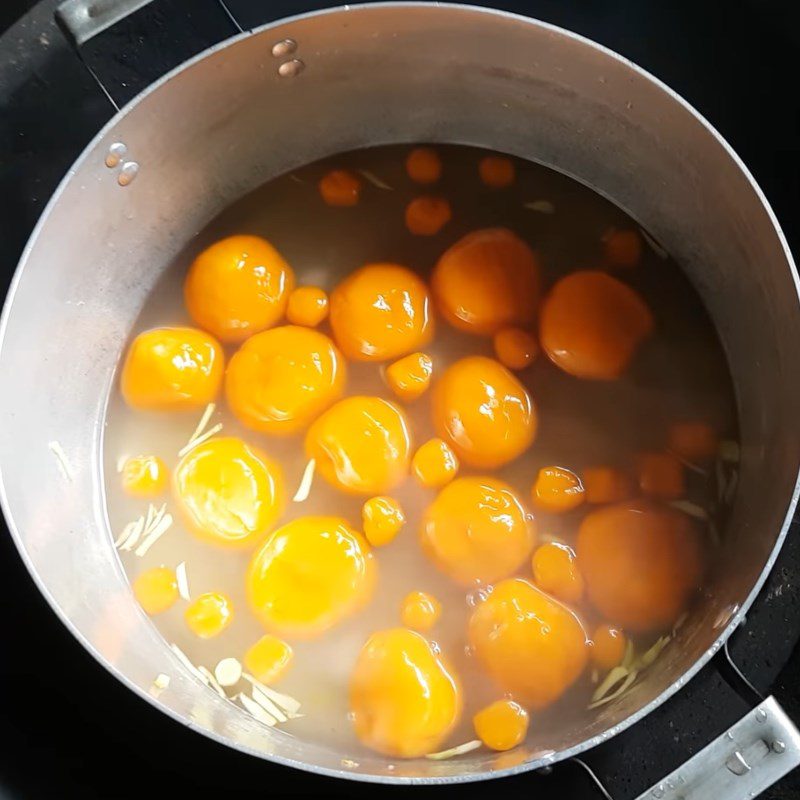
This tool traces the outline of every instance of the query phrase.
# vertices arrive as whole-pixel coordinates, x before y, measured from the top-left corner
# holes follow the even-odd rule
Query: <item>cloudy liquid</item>
[[[339,155],[277,178],[227,208],[199,234],[170,265],[144,307],[130,336],[156,326],[193,325],[183,305],[182,283],[194,256],[214,241],[233,234],[257,234],[269,240],[293,267],[297,285],[317,285],[330,292],[342,277],[366,263],[381,261],[404,264],[427,278],[441,252],[472,229],[501,225],[511,228],[541,255],[545,289],[562,275],[599,263],[601,237],[607,229],[639,227],[623,211],[580,183],[540,165],[516,159],[517,180],[511,188],[496,192],[481,186],[476,167],[485,151],[459,146],[440,146],[444,174],[434,191],[451,201],[454,219],[433,237],[410,236],[404,225],[404,209],[411,198],[429,191],[411,182],[403,170],[408,147],[388,146]],[[531,486],[540,467],[558,463],[577,472],[588,466],[615,465],[629,469],[637,452],[663,449],[668,424],[676,419],[704,419],[728,438],[736,438],[735,406],[729,373],[718,338],[696,292],[671,258],[646,245],[641,265],[620,275],[651,305],[657,334],[646,343],[622,379],[612,382],[580,381],[560,371],[541,354],[531,367],[517,374],[538,407],[538,437],[525,455],[493,473],[512,486],[529,512]],[[430,635],[461,677],[466,702],[460,728],[448,739],[448,746],[474,738],[470,722],[473,712],[499,695],[466,648],[466,622],[476,598],[435,569],[422,555],[417,536],[423,512],[436,494],[409,478],[391,494],[400,501],[408,522],[393,543],[376,551],[380,577],[370,606],[312,641],[291,642],[296,654],[291,669],[275,687],[302,702],[305,716],[280,727],[286,734],[335,745],[356,755],[361,749],[348,722],[347,687],[351,669],[363,642],[375,631],[400,625],[399,603],[410,590],[425,590],[442,601],[443,614]],[[164,498],[176,522],[143,558],[128,552],[119,554],[130,580],[153,566],[186,564],[191,596],[218,590],[232,598],[234,621],[219,637],[200,641],[185,627],[183,600],[153,620],[167,642],[176,643],[194,663],[212,668],[223,657],[239,658],[264,632],[246,604],[243,575],[251,553],[222,550],[196,540],[183,527],[170,497]],[[124,455],[152,454],[161,457],[172,471],[201,413],[146,414],[128,409],[116,389],[108,406],[105,441],[105,469],[109,516],[114,534],[147,510],[147,501],[124,495],[116,465]],[[239,436],[281,462],[291,499],[306,467],[302,433],[286,439],[245,430],[220,401],[210,424],[223,423],[222,435]],[[336,515],[360,528],[362,498],[345,495],[317,476],[306,501],[288,503],[279,525],[306,514]],[[590,668],[556,705],[537,715],[528,738],[533,746],[546,750],[554,728],[583,715],[593,688]],[[459,333],[440,320],[433,341],[426,349],[434,361],[434,379],[453,361],[465,355],[493,355],[491,340]],[[319,199],[317,181],[333,167],[368,172],[388,189],[365,179],[360,202],[355,208],[329,208]],[[394,400],[383,379],[381,364],[349,363],[346,395],[368,394]],[[539,543],[555,537],[573,545],[577,531],[577,517],[536,514]],[[427,394],[415,403],[405,404],[415,448],[434,435]],[[705,484],[688,474],[689,498],[704,507],[710,500]],[[587,605],[576,608],[588,632],[601,620]],[[462,465],[459,476],[482,473]],[[529,560],[517,574],[530,578]],[[327,321],[318,329],[330,335]],[[226,345],[226,358],[236,349]]]

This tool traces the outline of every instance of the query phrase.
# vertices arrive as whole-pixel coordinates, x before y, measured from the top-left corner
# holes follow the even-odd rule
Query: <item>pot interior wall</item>
[[[550,759],[550,753],[524,751],[514,762],[485,754],[444,762],[419,761],[397,764],[392,772],[377,756],[345,768],[346,752],[335,752],[268,731],[199,686],[173,657],[132,599],[107,528],[99,463],[105,403],[125,338],[160,271],[203,225],[229,203],[277,174],[334,152],[380,143],[425,141],[475,144],[533,159],[572,175],[611,198],[641,222],[682,264],[706,302],[722,338],[736,386],[743,446],[738,499],[725,538],[727,548],[705,598],[643,684],[617,703],[604,706],[590,724],[554,730],[549,748],[557,754],[601,738],[672,686],[712,647],[736,609],[746,603],[775,546],[793,495],[798,466],[798,430],[790,404],[800,389],[793,348],[800,335],[796,284],[781,238],[758,192],[725,146],[671,93],[608,52],[556,29],[505,15],[467,8],[377,6],[296,19],[218,49],[148,93],[101,134],[64,184],[24,260],[0,352],[1,418],[0,459],[7,511],[27,563],[51,601],[87,645],[143,694],[159,671],[175,676],[157,704],[183,721],[229,743],[299,765],[383,778],[466,777]],[[110,144],[121,140],[141,168],[137,178],[124,189],[104,162]],[[305,68],[297,77],[280,78],[271,45],[287,37],[295,39]],[[70,462],[66,478],[50,445],[57,441]]]

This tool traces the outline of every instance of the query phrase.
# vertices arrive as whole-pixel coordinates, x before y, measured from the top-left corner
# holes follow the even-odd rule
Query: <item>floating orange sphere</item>
[[[225,388],[228,404],[233,414],[246,426],[261,432],[276,435],[290,435],[302,430],[343,395],[346,378],[345,363],[339,350],[327,336],[317,331],[302,326],[282,326],[251,337],[231,358],[226,374]]]
[[[214,638],[223,632],[230,624],[233,618],[233,609],[229,598],[221,592],[207,592],[193,599],[184,612],[184,618],[187,625],[192,632],[200,638],[205,639]]]
[[[479,661],[503,690],[512,693],[519,701],[539,711],[556,701],[581,675],[588,659],[587,637],[578,618],[567,608],[523,579],[508,579],[497,584],[487,598],[476,607],[469,621],[469,640]]]
[[[512,700],[505,699],[496,701],[480,710],[473,718],[473,724],[477,737],[490,749],[498,751],[505,751],[514,748],[523,741],[527,733],[529,722],[529,717],[525,709]]]
[[[309,327],[316,327],[327,317],[329,304],[327,293],[319,287],[311,286],[303,286],[295,289],[289,296],[286,313],[287,319],[292,325],[303,325]]]
[[[362,744],[384,755],[406,758],[418,757],[436,751],[455,728],[460,718],[463,702],[458,678],[438,651],[421,634],[402,628],[374,632],[359,653],[350,681],[350,705],[355,733]]]
[[[453,244],[440,258],[431,277],[431,288],[438,309],[449,323],[460,330],[481,335],[492,335],[503,328],[513,326],[531,326],[535,320],[540,298],[541,270],[539,259],[526,243],[510,230],[503,228],[490,228],[474,231]]]
[[[358,176],[347,170],[334,170],[329,172],[319,181],[318,188],[323,201],[330,206],[339,207],[350,207],[358,204],[363,183]]]
[[[634,489],[632,481],[628,475],[617,467],[599,466],[584,469],[582,474],[585,500],[589,504],[604,504],[621,502],[632,497],[634,493]]]
[[[431,340],[434,326],[428,291],[423,281],[409,269],[395,264],[377,263],[367,265],[355,271],[338,285],[331,295],[330,322],[337,344],[348,358],[361,361],[381,361],[396,358],[421,347]]]
[[[582,598],[584,590],[584,580],[578,568],[574,551],[567,545],[555,542],[548,542],[537,548],[533,555],[532,566],[535,584],[541,589],[556,598],[567,604],[575,604]]]
[[[354,494],[382,494],[400,483],[408,473],[411,445],[408,422],[402,410],[391,402],[375,397],[353,396],[340,401],[318,418],[308,431],[305,442],[306,455],[316,460],[316,469],[332,486]]]
[[[487,468],[500,467],[521,455],[534,442],[537,426],[537,414],[530,395],[516,377],[495,360],[481,356],[471,356],[457,361],[446,370],[434,388],[432,407],[434,425],[439,436],[449,444],[462,461],[472,466]]]
[[[571,471],[565,468],[557,466],[548,466],[539,470],[536,480],[532,488],[532,498],[534,505],[544,511],[552,513],[563,513],[578,507],[585,499],[584,487],[579,477]]]
[[[126,460],[122,469],[122,483],[123,489],[127,494],[138,497],[153,497],[159,495],[166,489],[168,482],[168,471],[166,465],[162,459],[154,455],[130,457]]]
[[[413,353],[398,360],[386,368],[385,377],[388,385],[399,399],[410,402],[418,398],[428,389],[433,369],[433,363],[431,357],[424,353]]]
[[[122,370],[121,381],[121,392],[127,404],[136,409],[145,410],[176,411],[193,409],[204,406],[216,398],[223,378],[224,358],[220,345],[213,337],[197,329],[181,327],[154,328],[139,334],[130,345]]]
[[[184,283],[184,297],[188,311],[195,323],[224,342],[240,342],[251,335],[277,324],[283,316],[289,296],[294,286],[294,272],[277,250],[268,241],[256,236],[236,235],[219,241],[204,250],[192,263]]]
[[[513,161],[507,157],[496,155],[491,155],[483,158],[479,163],[479,174],[482,181],[486,186],[495,189],[507,188],[513,184],[515,180],[515,167]]]
[[[245,668],[260,682],[268,685],[277,681],[288,671],[293,659],[293,650],[291,646],[281,639],[270,634],[265,634],[246,651],[243,660]]]
[[[365,536],[370,544],[375,547],[383,546],[390,543],[398,534],[404,525],[406,520],[400,504],[394,499],[390,497],[377,496],[366,501],[362,508],[362,525]]]
[[[210,438],[191,449],[180,461],[174,473],[173,488],[176,502],[191,533],[212,544],[235,547],[245,547],[252,544],[269,531],[283,509],[285,498],[283,474],[280,466],[261,451],[234,437]]]
[[[669,453],[646,453],[639,456],[637,460],[637,471],[639,486],[641,493],[649,497],[665,500],[674,500],[683,497],[686,490],[684,470],[683,464],[673,455]]]
[[[404,626],[418,631],[425,632],[434,626],[441,614],[441,604],[433,595],[420,591],[413,591],[404,598],[401,604],[401,619]]]
[[[591,658],[593,662],[599,669],[610,670],[622,663],[627,646],[627,638],[621,630],[611,625],[603,624],[596,628],[592,636]]]
[[[133,583],[133,591],[135,597],[146,613],[153,615],[162,613],[172,607],[178,599],[179,594],[175,572],[171,569],[162,566],[149,569],[140,574]]]
[[[602,237],[604,262],[612,267],[624,267],[628,268],[637,266],[641,260],[642,252],[642,240],[640,234],[634,230],[621,230],[611,229]]]
[[[428,196],[421,196],[410,201],[405,210],[405,224],[411,234],[422,236],[434,236],[453,218],[450,204],[445,198]]]
[[[438,182],[442,173],[442,162],[437,152],[433,149],[429,147],[417,147],[410,152],[406,160],[406,170],[408,175],[413,181],[423,184],[430,184]]]
[[[530,333],[520,328],[512,328],[500,329],[494,336],[493,343],[496,356],[502,364],[510,369],[521,370],[529,366],[534,360],[539,350],[536,338]]]
[[[363,608],[371,600],[376,580],[377,567],[369,546],[362,534],[353,529],[341,518],[315,516],[298,518],[276,530],[257,551],[250,562],[246,578],[247,595],[254,614],[268,630],[290,638],[307,639],[317,636]]]
[[[706,423],[688,421],[675,423],[669,428],[668,441],[669,449],[677,455],[690,461],[704,461],[712,458],[718,453],[719,443],[717,435],[711,426]]]
[[[585,517],[579,529],[577,544],[578,563],[586,583],[589,599],[605,618],[631,632],[642,633],[666,629],[674,623],[685,609],[703,573],[700,539],[691,518],[677,510],[647,501],[629,501],[593,511]]]
[[[519,568],[529,555],[535,541],[535,525],[527,519],[523,508],[511,487],[494,477],[464,477],[455,480],[443,489],[426,511],[420,531],[420,539],[423,550],[436,566],[457,582],[466,585],[476,582],[491,583],[507,576]]]
[[[437,437],[426,442],[417,450],[412,459],[412,472],[422,485],[429,488],[441,488],[455,478],[459,468],[458,459],[446,442]]]
[[[643,299],[631,288],[607,274],[599,271],[578,271],[559,280],[544,300],[540,315],[540,344],[553,363],[569,374],[581,378],[599,380],[613,380],[619,378],[627,368],[644,340],[652,334],[654,323],[652,313]]]

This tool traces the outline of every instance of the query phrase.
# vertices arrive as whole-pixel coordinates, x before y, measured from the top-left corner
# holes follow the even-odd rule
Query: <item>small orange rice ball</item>
[[[362,525],[365,537],[374,548],[386,545],[393,541],[405,524],[405,515],[399,503],[391,497],[377,496],[366,501],[362,507]]]
[[[636,230],[621,230],[611,229],[605,233],[602,238],[604,262],[609,266],[629,268],[637,266],[641,260],[643,247],[641,235]]]
[[[362,534],[337,517],[310,516],[297,518],[273,532],[255,553],[248,568],[245,582],[249,603],[255,615],[267,630],[289,638],[306,639],[314,638],[363,608],[372,598],[377,577],[377,565],[368,543]]]
[[[528,517],[510,486],[493,477],[461,477],[445,486],[427,509],[420,530],[420,543],[425,554],[442,571],[459,584],[491,583],[507,576],[519,568],[528,557],[534,544],[536,534],[535,525]]]
[[[413,456],[411,466],[413,474],[422,485],[428,488],[441,488],[454,479],[459,469],[459,463],[458,459],[446,442],[438,438],[433,438],[422,445]]]
[[[486,706],[474,715],[473,724],[476,735],[489,748],[496,751],[505,751],[514,748],[524,740],[527,733],[529,722],[529,716],[525,709],[513,700],[503,699]]]
[[[430,630],[438,620],[441,614],[441,604],[433,595],[420,591],[413,591],[403,598],[401,605],[401,617],[402,623],[405,627],[422,632]]]
[[[639,456],[637,460],[637,471],[639,487],[643,495],[664,500],[674,500],[683,497],[686,490],[684,468],[682,463],[674,456],[669,453],[646,453]]]
[[[406,171],[410,179],[420,184],[432,184],[438,182],[442,173],[442,162],[437,152],[429,147],[417,147],[410,152],[406,160]]]
[[[387,383],[397,397],[407,402],[415,400],[423,394],[429,387],[433,368],[433,362],[430,356],[424,353],[419,352],[403,357],[386,368],[385,377]]]
[[[445,251],[436,264],[431,279],[431,288],[437,308],[448,323],[460,330],[478,335],[491,336],[503,328],[511,326],[532,326],[539,306],[541,279],[541,268],[539,258],[523,240],[507,228],[486,228],[467,234]]]
[[[366,265],[352,273],[335,288],[331,295],[330,322],[336,342],[347,358],[360,361],[383,361],[400,357],[427,344],[433,336],[434,323],[429,293],[424,281],[412,271],[402,266],[388,263],[377,263]]]
[[[121,392],[128,406],[138,410],[177,411],[194,409],[205,406],[217,398],[224,373],[224,357],[221,346],[213,337],[197,329],[182,327],[153,328],[139,334],[130,345],[121,373]]]
[[[529,366],[535,359],[539,351],[538,343],[534,335],[520,328],[502,328],[494,335],[493,342],[495,353],[498,359],[504,366],[514,370],[522,370]]]
[[[327,173],[318,183],[318,189],[323,200],[327,205],[335,207],[350,207],[358,204],[363,184],[359,177],[349,170],[334,170]]]
[[[581,600],[584,592],[584,580],[578,568],[575,552],[567,545],[555,542],[548,542],[537,548],[532,559],[532,567],[535,584],[542,590],[565,603],[573,605]]]
[[[428,196],[421,196],[411,200],[405,209],[405,224],[411,234],[422,236],[434,236],[452,219],[452,213],[450,204],[445,198]]]
[[[141,455],[126,459],[122,469],[122,483],[123,489],[127,494],[137,497],[154,497],[160,495],[166,488],[168,484],[168,470],[164,461],[156,455]]]
[[[291,646],[281,639],[270,634],[265,634],[247,649],[243,659],[245,668],[260,682],[269,685],[278,681],[288,670],[293,659],[293,650]]]
[[[133,582],[133,592],[137,600],[147,614],[152,615],[160,614],[173,606],[179,597],[176,575],[174,571],[164,566],[160,566],[143,571]]]
[[[592,636],[591,657],[593,662],[599,669],[610,670],[622,663],[627,646],[627,637],[620,629],[608,624],[601,624],[595,630]]]
[[[284,314],[289,296],[294,286],[294,272],[278,251],[265,239],[255,236],[236,235],[226,238],[213,244],[196,257],[189,270],[184,283],[184,296],[187,309],[195,323],[226,343],[240,342],[253,334],[271,327],[278,323]]]
[[[611,466],[598,466],[584,469],[582,475],[585,501],[590,504],[604,504],[620,502],[632,497],[634,492],[633,484],[629,476],[621,470]]]
[[[528,392],[515,376],[495,360],[481,356],[470,356],[455,362],[443,373],[433,390],[432,415],[437,434],[450,445],[461,461],[471,466],[485,468],[497,468],[515,459],[528,449],[534,440],[538,422],[537,411]]]
[[[190,630],[201,639],[209,639],[218,636],[229,626],[233,619],[233,609],[230,599],[224,594],[220,592],[207,592],[192,600],[184,612],[185,621]]]
[[[577,616],[566,607],[527,581],[519,578],[510,578],[496,584],[492,592],[474,609],[468,625],[468,637],[478,661],[503,690],[510,693],[527,706],[535,710],[541,710],[558,700],[582,674],[588,659],[587,636]]]
[[[578,507],[584,502],[585,496],[584,487],[579,477],[571,471],[565,468],[557,466],[548,466],[539,470],[536,480],[532,488],[532,500],[535,506],[544,511],[551,513],[563,513]]]
[[[507,188],[514,183],[516,173],[513,161],[508,157],[496,155],[491,155],[483,158],[479,163],[479,175],[483,183],[488,187],[494,189],[498,189]]]
[[[718,453],[719,443],[717,435],[712,427],[706,423],[697,421],[675,422],[669,429],[668,438],[668,448],[677,455],[689,461],[705,461],[714,457]]]
[[[359,652],[350,680],[350,707],[355,733],[362,744],[375,751],[391,757],[412,758],[435,752],[458,725],[463,705],[463,695],[458,678],[437,648],[419,633],[403,628],[396,628],[373,633]]]
[[[313,286],[303,286],[295,289],[289,296],[286,313],[287,319],[291,324],[312,327],[316,327],[327,318],[329,302],[327,294],[323,289]]]

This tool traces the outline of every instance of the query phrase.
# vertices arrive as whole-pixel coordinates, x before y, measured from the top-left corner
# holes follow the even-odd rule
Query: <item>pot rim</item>
[[[87,145],[60,182],[33,229],[13,275],[0,316],[0,359],[13,301],[30,254],[50,215],[78,167],[88,160],[99,142],[146,98],[182,72],[191,68],[202,60],[246,39],[292,22],[328,15],[368,11],[372,9],[434,9],[495,15],[540,28],[593,49],[625,66],[666,94],[691,115],[721,146],[746,179],[768,216],[782,249],[800,302],[800,277],[781,226],[762,190],[739,156],[713,125],[680,95],[659,79],[622,55],[584,36],[544,21],[507,11],[463,3],[413,1],[409,2],[382,2],[345,5],[284,17],[232,36],[199,53],[166,73],[133,98],[107,121]],[[682,676],[651,701],[608,730],[565,750],[503,769],[457,775],[421,777],[368,774],[317,766],[286,757],[265,753],[240,743],[230,741],[213,731],[192,726],[194,730],[222,745],[274,763],[329,777],[381,784],[406,785],[434,785],[468,783],[516,775],[545,767],[581,754],[634,725],[674,695],[704,667],[724,644],[742,620],[757,596],[774,565],[791,525],[800,495],[800,473],[799,469],[786,514],[768,559],[750,592],[713,643]],[[185,726],[187,721],[133,683],[101,655],[74,625],[58,605],[38,575],[24,547],[9,504],[0,464],[0,507],[17,550],[34,583],[56,615],[75,638],[93,658],[123,685],[162,713]]]

